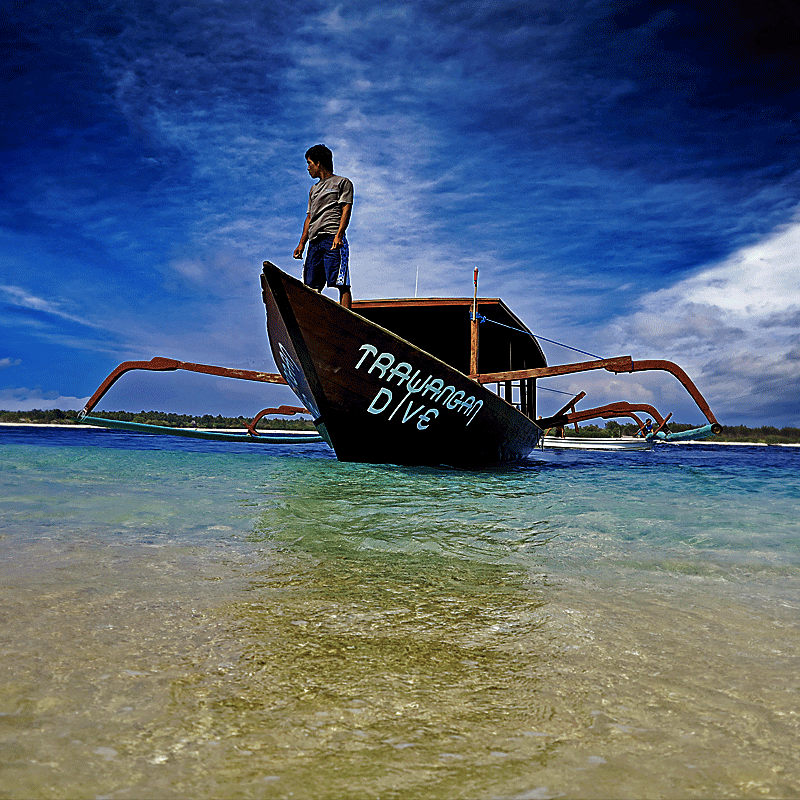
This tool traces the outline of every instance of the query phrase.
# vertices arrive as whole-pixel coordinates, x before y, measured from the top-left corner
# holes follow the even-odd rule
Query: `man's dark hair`
[[[309,159],[313,162],[319,165],[328,171],[333,172],[333,156],[331,150],[323,144],[317,144],[308,149],[305,154],[305,158]]]

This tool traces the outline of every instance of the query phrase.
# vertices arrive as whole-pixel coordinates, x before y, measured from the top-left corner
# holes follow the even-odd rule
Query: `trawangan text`
[[[364,344],[359,349],[362,353],[354,369],[366,368],[368,374],[376,372],[387,385],[379,388],[368,409],[371,414],[387,414],[389,419],[397,419],[403,423],[416,422],[417,429],[424,430],[440,415],[440,410],[450,410],[463,415],[467,427],[483,406],[483,401],[467,394],[444,381],[431,375],[424,379],[420,377],[420,371],[407,362],[397,361],[394,355],[388,352],[379,353],[377,348],[369,344]]]

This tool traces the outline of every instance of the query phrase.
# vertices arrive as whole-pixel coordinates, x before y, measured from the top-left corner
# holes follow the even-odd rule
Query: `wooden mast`
[[[473,308],[471,318],[470,343],[470,375],[474,375],[478,374],[478,359],[479,339],[477,309],[477,299],[478,277],[479,269],[475,266],[474,275],[474,291]]]

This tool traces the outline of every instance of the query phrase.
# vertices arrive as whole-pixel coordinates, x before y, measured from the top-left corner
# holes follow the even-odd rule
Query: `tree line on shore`
[[[245,428],[252,419],[241,416],[231,417],[204,415],[186,415],[155,411],[143,411],[135,413],[121,411],[109,412],[95,412],[91,415],[121,421],[181,428],[201,428],[218,429]],[[770,444],[791,444],[800,443],[800,428],[767,426],[751,428],[742,425],[734,426],[724,426],[720,435],[711,437],[710,441],[734,442],[750,442]],[[48,410],[12,411],[0,410],[0,422],[11,423],[55,424],[71,425],[80,423],[77,411]],[[572,427],[565,430],[567,436],[606,437],[631,436],[637,434],[638,426],[633,423],[623,424],[611,420],[602,427],[593,424],[580,426],[578,432]],[[314,425],[307,419],[268,418],[261,421],[258,426],[263,429],[296,430],[314,430]],[[692,429],[698,425],[669,422],[669,430],[676,432]]]
[[[120,411],[93,412],[91,416],[120,421],[179,428],[238,429],[246,427],[253,418],[204,415],[188,415],[154,411],[143,411],[136,413]],[[81,423],[77,411],[55,410],[8,411],[0,410],[0,422],[12,423],[55,424],[72,425]],[[260,420],[258,427],[262,429],[299,430],[314,430],[313,423],[307,419],[270,418]]]
[[[778,428],[774,426],[763,426],[752,428],[743,425],[733,426],[723,426],[721,434],[706,438],[708,442],[732,442],[768,444],[793,444],[800,443],[800,428],[792,427]],[[565,436],[592,437],[608,437],[633,436],[637,434],[639,429],[635,423],[621,424],[611,419],[603,428],[593,424],[579,426],[577,433],[574,427],[565,428]],[[697,424],[690,424],[669,422],[667,427],[669,431],[677,433],[699,427]]]

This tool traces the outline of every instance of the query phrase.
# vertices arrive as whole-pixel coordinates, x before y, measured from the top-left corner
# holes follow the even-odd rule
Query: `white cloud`
[[[0,409],[7,411],[22,411],[59,409],[64,410],[79,410],[84,407],[89,397],[80,398],[60,395],[56,392],[43,392],[38,389],[19,388],[0,389]]]
[[[83,317],[72,314],[62,309],[62,304],[57,301],[46,300],[30,293],[21,287],[9,285],[0,285],[0,290],[9,304],[18,307],[36,311],[86,326],[95,328],[99,326]]]
[[[795,323],[800,309],[800,220],[792,225],[773,234],[756,245],[743,249],[718,266],[704,270],[698,275],[681,282],[680,290],[698,306],[715,309],[730,319],[754,321],[759,324],[770,319],[778,321],[788,312],[793,313]]]
[[[753,245],[741,249],[720,263],[701,269],[690,277],[644,296],[638,310],[629,317],[618,319],[607,329],[606,340],[610,349],[633,353],[635,358],[664,357],[682,364],[706,393],[719,417],[752,418],[760,414],[776,413],[784,425],[800,423],[800,372],[797,357],[800,347],[800,218]]]
[[[22,363],[20,359],[13,359],[9,357],[0,358],[0,369],[9,368],[7,367],[17,366]]]

